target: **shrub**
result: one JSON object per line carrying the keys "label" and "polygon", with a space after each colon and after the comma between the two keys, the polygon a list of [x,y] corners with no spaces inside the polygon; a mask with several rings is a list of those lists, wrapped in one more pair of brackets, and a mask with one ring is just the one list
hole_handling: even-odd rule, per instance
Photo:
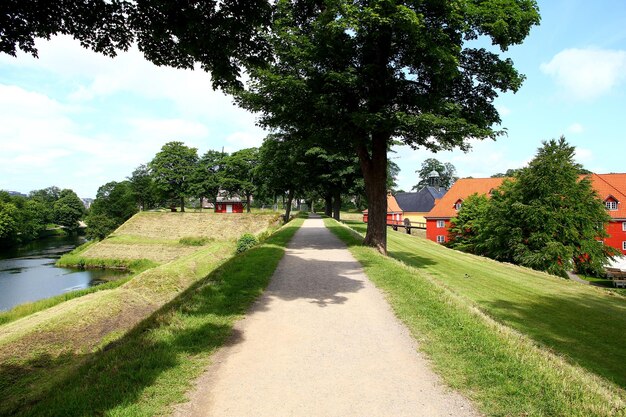
{"label": "shrub", "polygon": [[183,237],[179,239],[179,243],[183,245],[192,246],[202,246],[204,245],[211,240],[212,239],[210,239],[206,237],[195,237],[191,236],[193,237]]}
{"label": "shrub", "polygon": [[236,253],[240,253],[244,252],[254,246],[259,242],[257,238],[253,235],[249,233],[245,233],[247,234],[244,234],[238,239],[237,244]]}

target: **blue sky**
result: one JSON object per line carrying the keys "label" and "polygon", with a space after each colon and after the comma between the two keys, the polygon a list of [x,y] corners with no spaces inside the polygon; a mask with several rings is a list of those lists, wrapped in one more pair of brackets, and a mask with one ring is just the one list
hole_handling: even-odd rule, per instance
{"label": "blue sky", "polygon": [[[16,58],[0,54],[0,188],[24,192],[53,185],[73,189],[82,197],[94,197],[99,186],[109,181],[122,181],[138,165],[149,161],[165,142],[178,139],[202,152],[223,147],[228,152],[261,144],[266,132],[255,126],[255,116],[236,107],[228,97],[211,89],[209,76],[201,71],[187,71],[156,67],[145,60],[136,49],[112,59],[84,50],[71,38],[62,38],[38,42],[40,59],[21,54]],[[599,173],[626,172],[626,143],[622,125],[626,110],[626,3],[621,0],[539,0],[543,23],[533,29],[524,44],[512,47],[504,56],[510,57],[527,79],[517,94],[504,94],[495,101],[509,135],[496,141],[476,141],[471,152],[443,152],[436,154],[399,146],[391,157],[400,166],[399,187],[408,190],[418,181],[415,171],[427,157],[455,164],[459,176],[482,177],[525,165],[533,157],[542,140],[564,136],[577,148],[577,158],[586,168]]]}

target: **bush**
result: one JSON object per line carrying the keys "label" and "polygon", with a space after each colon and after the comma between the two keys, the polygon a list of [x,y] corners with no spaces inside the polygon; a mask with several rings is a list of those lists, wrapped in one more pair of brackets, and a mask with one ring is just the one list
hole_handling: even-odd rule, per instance
{"label": "bush", "polygon": [[245,233],[247,234],[244,234],[238,239],[236,252],[239,253],[245,252],[247,250],[259,243],[258,239],[253,235],[249,233]]}
{"label": "bush", "polygon": [[192,237],[183,237],[179,239],[179,243],[183,245],[190,246],[202,246],[209,242],[212,239],[210,239],[206,237],[196,237],[190,236]]}

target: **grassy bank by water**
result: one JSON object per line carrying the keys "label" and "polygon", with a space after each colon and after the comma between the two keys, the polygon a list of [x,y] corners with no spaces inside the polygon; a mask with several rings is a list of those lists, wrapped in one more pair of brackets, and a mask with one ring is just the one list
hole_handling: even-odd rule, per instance
{"label": "grassy bank by water", "polygon": [[[600,299],[608,301],[609,315],[616,314],[623,307],[604,292],[591,288],[588,294],[585,286],[577,286],[573,291],[579,295],[572,299],[573,283],[523,269],[451,251],[433,243],[403,234],[390,232],[388,242],[391,256],[401,258],[402,262],[380,255],[373,249],[361,246],[361,238],[349,229],[327,218],[326,225],[350,246],[351,252],[363,265],[370,279],[384,291],[397,316],[405,323],[420,344],[420,348],[430,357],[436,370],[452,388],[458,389],[475,402],[484,414],[502,416],[626,416],[624,391],[613,383],[596,375],[613,375],[613,382],[620,377],[602,368],[592,373],[590,363],[596,363],[596,358],[585,361],[585,369],[579,365],[583,361],[573,359],[571,351],[579,355],[589,348],[556,349],[537,338],[538,333],[558,338],[559,326],[572,327],[591,309],[598,309],[597,315],[606,311],[598,303]],[[477,301],[487,298],[501,300],[503,310],[518,315],[520,299],[532,299],[536,303],[547,303],[553,317],[544,317],[521,326],[498,315],[499,309],[487,309],[494,304]],[[585,344],[587,338],[604,337],[606,346],[614,344],[624,335],[592,326],[577,337],[576,344]],[[577,314],[567,308],[568,318],[551,305],[574,301],[581,303]],[[535,287],[564,288],[548,299]],[[586,303],[584,295],[592,294],[590,301]],[[507,285],[497,280],[512,282]],[[365,230],[355,223],[356,229]],[[541,281],[530,284],[533,279]]]}
{"label": "grassy bank by water", "polygon": [[[284,252],[284,247],[302,223],[302,219],[295,219],[261,244],[222,263],[216,263],[206,247],[191,256],[145,272],[122,287],[131,292],[141,291],[143,297],[155,299],[177,287],[187,288],[183,293],[170,300],[128,333],[107,338],[92,349],[36,356],[26,361],[0,361],[0,415],[37,416],[83,416],[100,415],[123,416],[147,416],[168,414],[173,404],[184,400],[184,394],[209,360],[212,353],[228,339],[234,322],[242,316],[253,301],[264,289]],[[200,277],[189,286],[184,285],[189,274]]]}

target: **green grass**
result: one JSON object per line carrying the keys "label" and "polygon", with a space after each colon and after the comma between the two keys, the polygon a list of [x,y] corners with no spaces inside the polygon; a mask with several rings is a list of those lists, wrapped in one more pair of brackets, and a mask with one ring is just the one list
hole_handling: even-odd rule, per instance
{"label": "green grass", "polygon": [[[263,243],[240,255],[235,256],[215,269],[203,266],[202,262],[210,261],[210,257],[193,255],[193,270],[203,272],[208,268],[206,275],[127,334],[110,342],[103,342],[100,348],[92,353],[74,353],[54,358],[40,357],[35,362],[19,365],[0,364],[0,415],[35,416],[147,416],[170,414],[173,404],[183,401],[185,393],[210,360],[210,355],[230,337],[234,322],[241,318],[255,299],[262,293],[284,252],[284,247],[302,223],[300,218],[287,224]],[[162,274],[181,274],[180,268],[171,263],[156,269]],[[160,278],[144,278],[144,285]],[[34,371],[43,380],[28,377]],[[63,363],[79,364],[72,367],[58,366]]]}
{"label": "green grass", "polygon": [[[583,285],[539,272],[448,249],[427,240],[389,231],[388,238],[388,249],[389,255],[419,269],[435,278],[453,292],[476,304],[486,314],[528,336],[541,345],[554,350],[571,362],[577,364],[626,388],[626,363],[624,351],[626,344],[626,299],[596,287]],[[351,225],[362,233],[366,229],[359,223]]]}
{"label": "green grass", "polygon": [[[350,246],[350,251],[363,266],[370,279],[387,294],[388,299],[397,316],[405,323],[419,343],[420,347],[431,359],[435,369],[451,387],[458,389],[475,402],[484,414],[499,416],[609,416],[626,415],[624,392],[609,382],[580,367],[572,365],[526,336],[515,331],[484,314],[484,307],[493,304],[473,302],[469,295],[485,292],[483,297],[501,301],[510,305],[512,314],[517,314],[519,300],[536,297],[533,306],[539,303],[559,303],[557,295],[546,300],[533,286],[517,285],[505,285],[511,292],[503,290],[497,280],[496,271],[518,279],[532,280],[531,274],[543,275],[454,252],[422,240],[399,233],[389,233],[389,246],[391,255],[407,259],[407,264],[381,255],[374,250],[360,245],[362,239],[349,229],[327,218],[326,225]],[[543,323],[559,320],[553,317],[543,317],[540,321],[527,323],[526,328],[539,328],[531,333],[555,333],[546,330]],[[562,324],[571,327],[591,308],[581,299],[580,314],[572,316]],[[476,284],[450,285],[460,279]],[[555,281],[555,285],[571,286],[567,281]],[[458,267],[465,265],[461,277],[457,279]],[[599,290],[595,295],[613,301]],[[502,299],[507,293],[512,300]],[[572,302],[566,295],[564,302]],[[465,278],[464,273],[470,273],[470,278]],[[557,278],[545,277],[549,281]]]}

